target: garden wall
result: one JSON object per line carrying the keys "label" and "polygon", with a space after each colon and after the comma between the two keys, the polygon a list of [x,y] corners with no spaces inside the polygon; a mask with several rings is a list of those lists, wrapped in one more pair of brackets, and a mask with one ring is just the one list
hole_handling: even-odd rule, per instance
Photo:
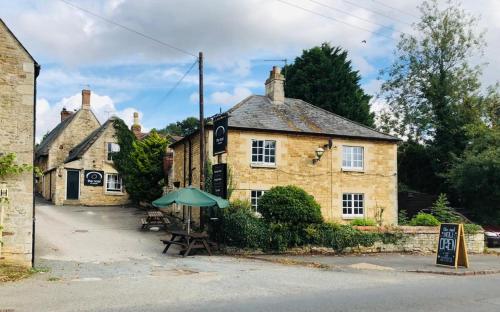
{"label": "garden wall", "polygon": [[[413,226],[401,226],[396,229],[400,231],[405,235],[402,241],[396,244],[384,244],[381,242],[376,242],[372,247],[364,247],[354,248],[349,251],[353,251],[366,253],[381,252],[412,252],[435,253],[437,248],[439,233],[439,227]],[[481,231],[475,234],[465,234],[468,253],[483,253],[485,248],[484,239],[484,232]],[[374,232],[381,230],[377,227],[368,227],[360,226],[355,228],[360,230]]]}

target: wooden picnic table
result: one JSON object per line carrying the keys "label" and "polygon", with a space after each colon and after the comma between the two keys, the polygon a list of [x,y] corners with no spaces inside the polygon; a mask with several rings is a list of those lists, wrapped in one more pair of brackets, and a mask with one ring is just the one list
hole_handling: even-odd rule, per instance
{"label": "wooden picnic table", "polygon": [[148,211],[147,213],[147,217],[141,219],[142,227],[142,229],[149,228],[154,226],[163,227],[164,227],[171,222],[166,218],[164,216],[162,212],[157,210],[153,210],[155,211]]}
{"label": "wooden picnic table", "polygon": [[205,249],[211,257],[212,255],[208,238],[208,234],[204,233],[200,233],[192,232],[188,234],[186,231],[171,231],[171,236],[170,240],[160,240],[166,245],[163,251],[165,255],[172,244],[182,246],[180,253],[183,257],[188,256],[192,250],[199,249]]}

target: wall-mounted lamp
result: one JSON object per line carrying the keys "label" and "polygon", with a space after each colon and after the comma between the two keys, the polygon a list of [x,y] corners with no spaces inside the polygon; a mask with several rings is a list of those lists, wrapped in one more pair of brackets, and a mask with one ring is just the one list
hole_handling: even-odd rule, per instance
{"label": "wall-mounted lamp", "polygon": [[324,153],[325,152],[323,148],[322,147],[318,147],[315,151],[316,158],[313,159],[313,164],[317,163],[320,160]]}

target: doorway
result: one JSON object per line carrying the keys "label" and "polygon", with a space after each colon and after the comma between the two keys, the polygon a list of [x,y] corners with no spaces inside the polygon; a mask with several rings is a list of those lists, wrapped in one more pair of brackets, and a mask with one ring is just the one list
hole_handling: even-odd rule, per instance
{"label": "doorway", "polygon": [[66,199],[71,200],[75,200],[79,199],[80,176],[80,174],[79,170],[67,170],[67,188]]}

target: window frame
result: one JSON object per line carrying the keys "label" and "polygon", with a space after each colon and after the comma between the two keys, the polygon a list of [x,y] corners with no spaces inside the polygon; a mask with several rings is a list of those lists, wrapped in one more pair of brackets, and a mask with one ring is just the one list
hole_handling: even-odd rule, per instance
{"label": "window frame", "polygon": [[[365,153],[364,154],[365,149],[364,146],[344,145],[342,147],[341,164],[341,168],[346,171],[364,171],[365,165],[364,167]],[[360,161],[354,158],[355,153],[353,151],[358,148],[361,149],[361,167],[352,165],[357,161]],[[347,149],[351,149],[351,153],[349,155],[349,165],[345,165],[344,163],[345,161],[344,157],[346,156],[346,151]]]}
{"label": "window frame", "polygon": [[[252,139],[250,146],[250,162],[252,166],[261,167],[276,167],[277,160],[276,159],[277,141],[270,139]],[[263,142],[261,147],[258,146],[254,147],[254,141],[255,142]],[[262,149],[262,153],[253,154],[255,149]],[[271,148],[266,147],[268,142],[273,144],[274,146]],[[273,161],[266,161],[266,157],[275,159]],[[259,156],[262,156],[262,161],[258,161]],[[265,151],[273,151],[273,153],[269,152],[267,156]],[[254,161],[254,155],[258,158]]]}
{"label": "window frame", "polygon": [[[343,219],[347,219],[364,218],[366,213],[366,208],[365,201],[366,203],[366,198],[364,193],[346,192],[347,193],[342,193],[341,204],[342,213],[342,217]],[[344,209],[348,209],[347,210],[351,209],[351,213],[344,213]],[[344,202],[350,202],[350,207],[348,206],[344,206]],[[344,199],[344,196],[351,196],[351,198],[349,199]],[[358,210],[358,214],[354,213],[354,212],[357,207]],[[360,215],[359,211],[359,207],[360,208],[362,209],[362,213]],[[355,207],[355,206],[355,202],[357,202],[359,206]],[[360,207],[359,203],[363,204]],[[361,196],[361,199],[359,199],[359,196]],[[357,199],[354,197],[357,196]]]}
{"label": "window frame", "polygon": [[[266,191],[267,190],[251,190],[250,193],[250,200],[251,208],[254,212],[258,212],[258,202],[260,198]],[[255,192],[257,193],[260,192],[260,196],[256,197],[253,196],[254,191]],[[255,206],[253,202],[253,201],[255,197]]]}
{"label": "window frame", "polygon": [[[106,160],[112,162],[113,160],[113,153],[119,152],[120,150],[120,146],[118,143],[114,142],[106,142]],[[112,149],[113,146],[117,146],[118,148],[118,150],[113,152]]]}
{"label": "window frame", "polygon": [[[105,189],[106,193],[115,194],[123,194],[123,180],[120,174],[118,173],[105,173],[106,180],[105,183]],[[117,176],[118,181],[117,182],[119,182],[120,189],[110,189],[109,186],[109,177],[112,176]],[[115,184],[116,185],[116,181]]]}

